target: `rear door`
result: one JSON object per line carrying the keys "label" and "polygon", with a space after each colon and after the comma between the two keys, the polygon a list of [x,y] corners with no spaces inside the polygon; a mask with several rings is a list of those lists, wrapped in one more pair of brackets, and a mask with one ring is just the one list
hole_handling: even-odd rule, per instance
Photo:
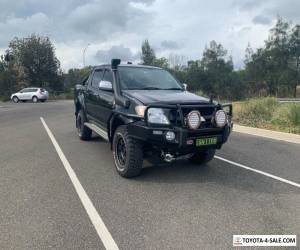
{"label": "rear door", "polygon": [[32,98],[32,94],[33,90],[32,88],[27,88],[23,90],[22,96],[22,100],[30,100]]}
{"label": "rear door", "polygon": [[36,88],[30,88],[28,91],[28,95],[26,95],[27,100],[31,100],[33,96],[37,96],[38,98],[37,93],[38,89]]}

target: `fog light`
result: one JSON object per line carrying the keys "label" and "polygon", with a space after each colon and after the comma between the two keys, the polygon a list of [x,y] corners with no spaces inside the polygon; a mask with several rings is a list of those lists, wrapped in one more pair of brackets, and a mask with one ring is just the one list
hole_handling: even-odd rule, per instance
{"label": "fog light", "polygon": [[171,131],[168,131],[165,136],[168,141],[171,141],[175,139],[175,133]]}

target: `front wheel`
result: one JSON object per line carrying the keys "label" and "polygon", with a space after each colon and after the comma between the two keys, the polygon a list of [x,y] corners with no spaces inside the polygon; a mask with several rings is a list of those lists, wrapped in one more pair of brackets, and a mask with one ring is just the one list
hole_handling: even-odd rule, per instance
{"label": "front wheel", "polygon": [[20,102],[19,101],[19,98],[16,96],[13,97],[13,102],[16,103]]}
{"label": "front wheel", "polygon": [[126,125],[122,125],[117,128],[114,134],[113,141],[113,152],[114,160],[117,172],[122,176],[128,178],[137,176],[141,173],[143,160],[143,147],[142,143],[137,140],[130,137],[128,133]]}
{"label": "front wheel", "polygon": [[195,164],[203,164],[208,162],[212,160],[214,157],[216,150],[217,149],[207,149],[205,150],[196,152],[190,159],[191,162]]}

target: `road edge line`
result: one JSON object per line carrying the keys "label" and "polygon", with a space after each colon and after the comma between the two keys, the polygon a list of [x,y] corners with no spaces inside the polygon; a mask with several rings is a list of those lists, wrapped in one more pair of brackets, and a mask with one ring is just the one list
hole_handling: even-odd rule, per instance
{"label": "road edge line", "polygon": [[118,246],[112,237],[99,214],[93,204],[80,182],[66,157],[63,152],[45,121],[42,116],[40,119],[53,145],[72,183],[80,200],[88,215],[94,227],[104,246],[108,250],[119,250]]}
{"label": "road edge line", "polygon": [[236,166],[253,172],[258,173],[273,179],[283,182],[296,187],[300,188],[300,184],[296,183],[297,182],[290,181],[281,177],[265,172],[260,170],[245,166],[245,165],[239,163],[233,162],[235,161],[228,160],[222,157],[218,156],[214,156],[214,158],[215,158],[222,161],[229,163]]}

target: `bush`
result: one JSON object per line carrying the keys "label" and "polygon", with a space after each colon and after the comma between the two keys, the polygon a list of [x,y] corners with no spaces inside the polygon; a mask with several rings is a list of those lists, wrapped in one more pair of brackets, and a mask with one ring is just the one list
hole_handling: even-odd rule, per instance
{"label": "bush", "polygon": [[271,120],[274,112],[277,108],[279,105],[276,98],[270,97],[266,97],[268,98],[260,98],[251,99],[241,104],[237,113],[239,119],[243,121],[243,123],[249,124],[256,125],[263,122]]}
{"label": "bush", "polygon": [[300,126],[300,105],[298,104],[290,104],[288,110],[287,115],[288,121],[291,125],[296,126]]}
{"label": "bush", "polygon": [[64,92],[65,91],[62,91],[50,92],[49,95],[49,99],[52,100],[64,100],[73,99],[74,97],[74,90],[72,89],[70,89]]}
{"label": "bush", "polygon": [[195,93],[196,95],[204,97],[202,96],[205,96],[204,92],[201,90],[197,90]]}

